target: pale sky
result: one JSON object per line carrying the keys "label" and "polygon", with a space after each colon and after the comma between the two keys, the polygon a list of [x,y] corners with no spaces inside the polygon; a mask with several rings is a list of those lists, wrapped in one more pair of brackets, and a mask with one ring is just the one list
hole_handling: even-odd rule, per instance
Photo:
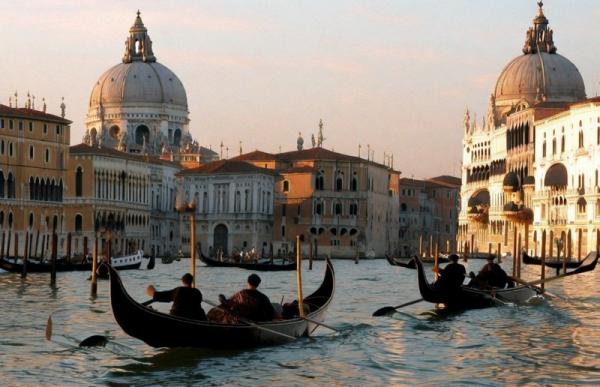
{"label": "pale sky", "polygon": [[[67,117],[73,121],[70,144],[80,143],[84,132],[84,121],[92,86],[104,71],[121,61],[124,43],[139,7],[158,61],[176,73],[186,88],[191,119],[190,130],[202,145],[218,150],[221,140],[230,148],[230,156],[236,155],[242,140],[244,152],[259,149],[270,152],[295,149],[298,132],[302,132],[306,144],[310,144],[310,134],[316,132],[320,117],[325,123],[325,147],[356,156],[360,143],[365,157],[368,143],[375,152],[375,161],[383,162],[383,153],[394,153],[394,166],[406,177],[429,177],[441,174],[459,175],[463,116],[466,105],[482,118],[498,74],[511,59],[521,54],[525,33],[538,9],[534,0],[484,0],[308,1],[136,1],[96,0],[82,1],[50,0],[0,1],[0,47],[2,70],[0,81],[0,103],[7,104],[9,96],[18,90],[21,107],[28,90],[37,97],[38,106],[45,96],[51,113],[59,114],[60,96],[66,97]],[[596,27],[600,16],[600,3],[596,0],[546,0],[544,6],[559,52],[574,62],[582,73],[589,98],[598,94],[600,87],[600,30]]]}

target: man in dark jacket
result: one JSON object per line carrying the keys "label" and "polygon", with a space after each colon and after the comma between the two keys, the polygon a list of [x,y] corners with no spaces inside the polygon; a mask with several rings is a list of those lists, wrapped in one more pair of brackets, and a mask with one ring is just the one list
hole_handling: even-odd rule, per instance
{"label": "man in dark jacket", "polygon": [[439,271],[440,276],[435,284],[436,289],[442,290],[446,292],[455,292],[459,290],[463,282],[466,275],[466,270],[464,266],[457,262],[459,258],[457,254],[452,254],[448,257],[451,262]]}
{"label": "man in dark jacket", "polygon": [[487,259],[487,263],[473,279],[469,285],[475,287],[484,288],[493,287],[497,288],[514,287],[514,283],[500,265],[494,262],[495,255],[490,255]]}
{"label": "man in dark jacket", "polygon": [[178,287],[168,291],[156,291],[153,285],[148,286],[147,293],[154,301],[163,302],[173,302],[170,313],[173,315],[188,318],[202,320],[206,320],[206,314],[201,306],[202,298],[201,292],[197,289],[192,287],[193,277],[190,273],[187,273],[181,278],[183,286]]}

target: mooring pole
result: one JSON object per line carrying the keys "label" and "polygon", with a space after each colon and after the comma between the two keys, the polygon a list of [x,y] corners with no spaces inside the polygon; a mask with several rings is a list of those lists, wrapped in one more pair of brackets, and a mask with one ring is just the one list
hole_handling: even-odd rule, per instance
{"label": "mooring pole", "polygon": [[51,286],[54,287],[56,283],[56,271],[57,249],[57,235],[55,231],[53,231],[52,236],[52,240],[51,261]]}
{"label": "mooring pole", "polygon": [[545,284],[543,280],[545,280],[545,268],[546,248],[546,230],[542,230],[542,238],[541,243],[542,241],[541,252],[541,280],[543,281],[541,284],[541,288],[543,293],[545,290]]}
{"label": "mooring pole", "polygon": [[29,235],[29,231],[26,232],[25,243],[23,259],[22,264],[23,262],[21,276],[22,278],[26,278],[27,274],[27,264],[29,249],[29,239],[30,239]]}
{"label": "mooring pole", "polygon": [[97,293],[97,282],[98,248],[98,239],[96,233],[94,233],[94,242],[92,252],[92,262],[91,285],[91,293],[92,297],[96,297]]}

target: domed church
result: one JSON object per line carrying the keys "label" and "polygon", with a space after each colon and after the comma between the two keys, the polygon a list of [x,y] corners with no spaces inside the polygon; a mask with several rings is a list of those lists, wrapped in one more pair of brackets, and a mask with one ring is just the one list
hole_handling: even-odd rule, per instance
{"label": "domed church", "polygon": [[[585,238],[585,234],[590,235],[595,231],[586,226],[578,229],[575,214],[585,201],[577,189],[583,185],[594,185],[591,174],[582,173],[582,167],[555,166],[580,157],[590,158],[592,150],[583,152],[587,145],[600,149],[600,111],[589,112],[589,105],[598,106],[598,99],[587,99],[583,78],[575,65],[568,59],[557,53],[553,32],[544,13],[543,3],[539,0],[537,13],[526,33],[522,53],[507,64],[498,77],[489,99],[487,112],[478,123],[467,108],[464,119],[461,201],[458,241],[460,250],[485,252],[489,250],[516,253],[521,240],[521,248],[533,253],[541,251],[541,233],[552,230],[554,236],[582,234],[584,249],[594,247],[591,237]],[[586,217],[583,221],[587,226],[598,221]],[[582,118],[583,110],[577,106],[588,106],[587,116]],[[596,188],[598,185],[598,171],[596,171]],[[597,212],[600,220],[600,201]],[[595,161],[598,166],[599,154]]]}
{"label": "domed church", "polygon": [[192,140],[189,130],[189,116],[187,97],[183,83],[170,69],[158,62],[153,50],[152,41],[138,11],[134,22],[125,41],[125,48],[122,62],[112,67],[99,77],[92,90],[89,101],[89,107],[86,119],[86,132],[83,142],[92,145],[99,145],[131,153],[147,153],[153,155],[199,150],[198,144]]}

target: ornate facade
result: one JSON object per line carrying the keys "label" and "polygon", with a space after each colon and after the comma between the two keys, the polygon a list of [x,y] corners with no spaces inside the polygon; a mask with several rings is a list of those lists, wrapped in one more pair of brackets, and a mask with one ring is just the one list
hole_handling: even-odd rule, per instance
{"label": "ornate facade", "polygon": [[[501,243],[505,248],[516,245],[515,236],[520,236],[523,241],[522,246],[532,251],[540,248],[540,232],[554,230],[561,234],[570,220],[566,208],[567,201],[575,212],[577,199],[574,193],[579,185],[565,177],[558,186],[544,184],[545,175],[558,159],[564,157],[575,170],[581,171],[582,149],[591,144],[589,132],[581,147],[573,147],[573,141],[578,145],[578,133],[595,127],[595,112],[583,119],[578,118],[581,111],[589,111],[593,103],[581,103],[586,97],[583,79],[576,66],[557,52],[553,33],[543,12],[543,5],[540,1],[538,12],[527,32],[522,54],[511,61],[499,76],[489,102],[488,113],[481,124],[471,120],[468,109],[464,121],[463,160],[459,238],[462,246],[469,245],[471,250],[488,250],[488,243]],[[573,190],[568,198],[563,192],[550,189]],[[589,185],[590,172],[582,178]],[[593,228],[585,226],[588,236]],[[577,217],[573,211],[572,222]],[[585,242],[588,247],[593,243]]]}

